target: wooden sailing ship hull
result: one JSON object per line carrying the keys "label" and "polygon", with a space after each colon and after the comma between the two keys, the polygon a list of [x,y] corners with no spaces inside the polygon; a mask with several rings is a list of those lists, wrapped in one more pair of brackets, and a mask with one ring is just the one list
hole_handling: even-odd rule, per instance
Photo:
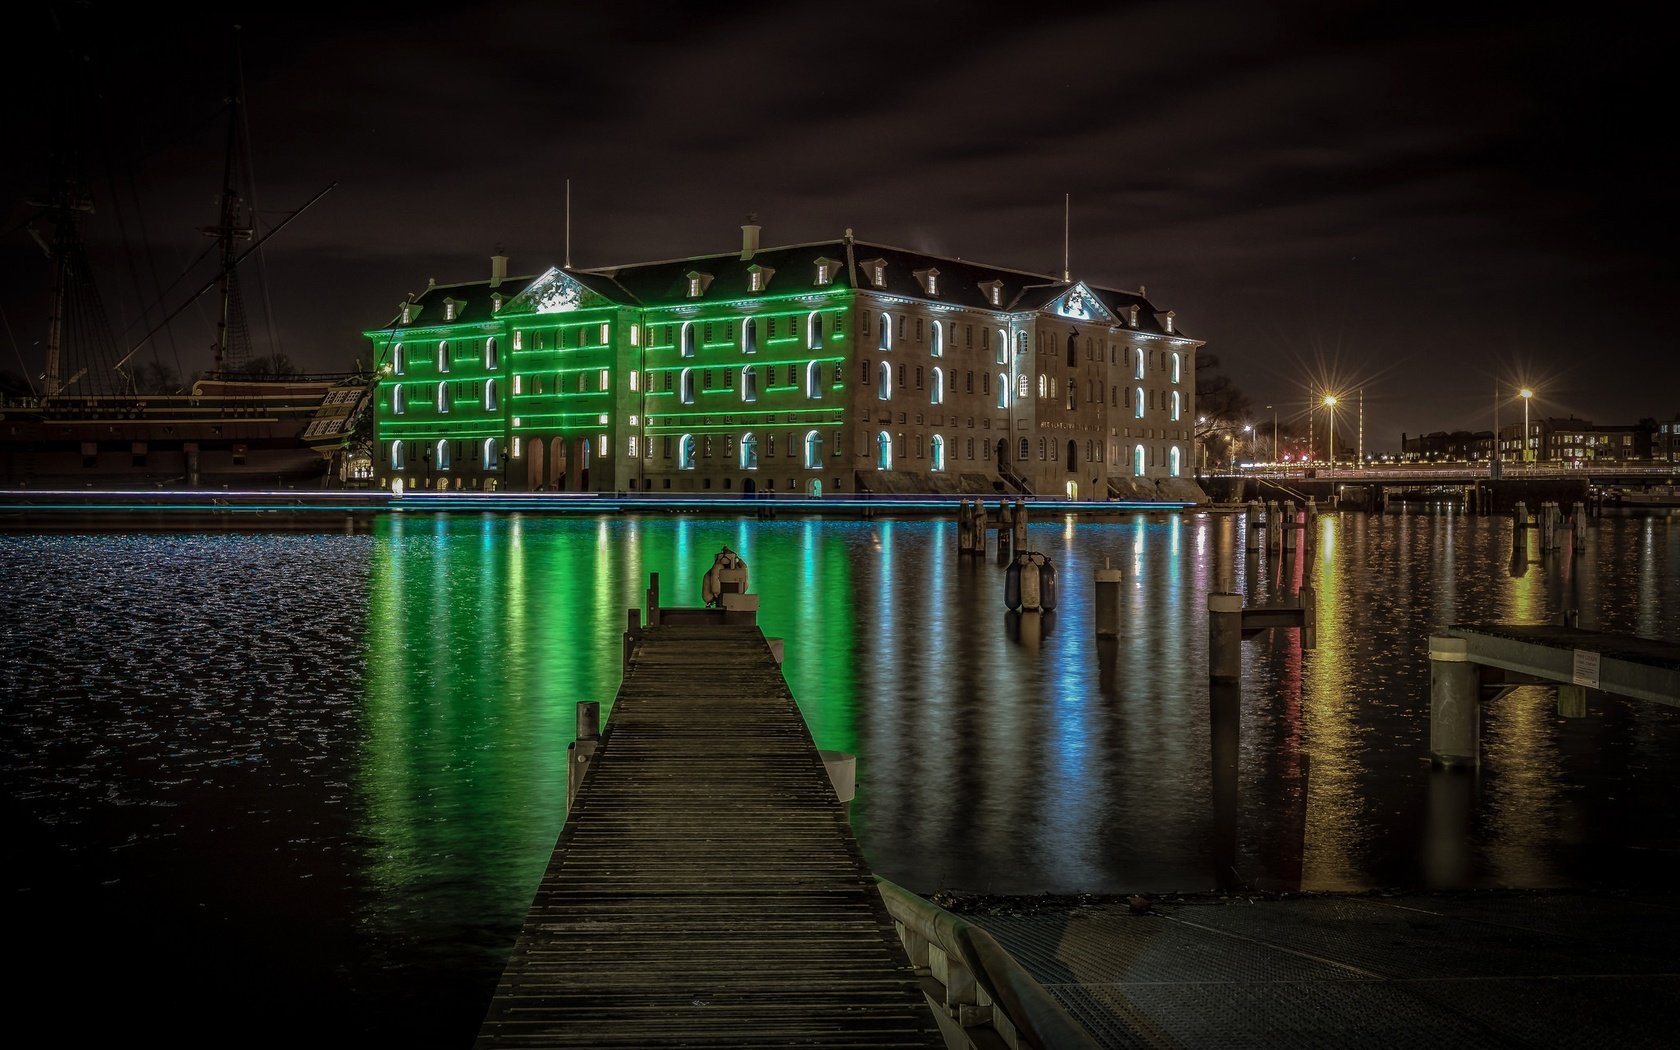
{"label": "wooden sailing ship hull", "polygon": [[338,476],[352,418],[366,394],[366,383],[357,377],[332,377],[316,380],[201,380],[190,395],[123,397],[58,398],[38,405],[0,407],[0,483],[8,487],[49,488],[267,488],[330,485]]}

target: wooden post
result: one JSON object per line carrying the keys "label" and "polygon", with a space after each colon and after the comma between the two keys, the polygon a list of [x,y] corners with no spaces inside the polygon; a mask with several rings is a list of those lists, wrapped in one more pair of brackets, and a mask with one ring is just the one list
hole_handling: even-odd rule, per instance
{"label": "wooden post", "polygon": [[641,635],[640,610],[635,608],[629,608],[627,618],[627,629],[623,636],[622,671],[627,672],[629,668],[634,647]]}
{"label": "wooden post", "polygon": [[978,557],[984,557],[986,550],[988,526],[988,519],[987,510],[983,500],[977,499],[974,504],[973,520],[974,530],[972,545],[972,553]]}
{"label": "wooden post", "polygon": [[1241,680],[1241,664],[1242,598],[1234,593],[1210,592],[1207,597],[1209,641],[1209,679],[1231,681]]}
{"label": "wooden post", "polygon": [[1015,553],[1024,552],[1027,548],[1028,511],[1024,500],[1017,499],[1015,506],[1015,512],[1013,524],[1013,541]]}
{"label": "wooden post", "polygon": [[567,807],[569,812],[573,805],[590,763],[599,747],[600,727],[598,702],[587,701],[576,704],[577,737],[567,748]]}
{"label": "wooden post", "polygon": [[1435,764],[1445,766],[1476,766],[1479,762],[1480,676],[1476,665],[1469,662],[1467,641],[1462,638],[1447,636],[1432,636],[1429,641],[1430,675],[1430,755]]}
{"label": "wooden post", "polygon": [[1586,686],[1560,683],[1557,687],[1557,704],[1558,716],[1566,718],[1581,718],[1587,716]]}
{"label": "wooden post", "polygon": [[1250,501],[1244,522],[1245,532],[1245,552],[1258,552],[1260,539],[1260,505],[1258,501]]}
{"label": "wooden post", "polygon": [[647,624],[650,628],[659,626],[661,622],[659,603],[659,575],[656,571],[650,574],[650,582],[646,594]]}
{"label": "wooden post", "polygon": [[1120,607],[1123,577],[1121,569],[1110,566],[1109,559],[1105,558],[1104,566],[1095,572],[1095,628],[1097,637],[1118,637],[1120,633]]}
{"label": "wooden post", "polygon": [[1305,650],[1316,650],[1316,630],[1318,606],[1316,596],[1316,589],[1309,583],[1303,585],[1297,595],[1297,603],[1302,611],[1302,624],[1300,632],[1300,649]]}
{"label": "wooden post", "polygon": [[959,502],[957,513],[957,528],[958,550],[959,554],[967,554],[972,553],[973,541],[973,535],[970,517],[969,502],[965,499]]}

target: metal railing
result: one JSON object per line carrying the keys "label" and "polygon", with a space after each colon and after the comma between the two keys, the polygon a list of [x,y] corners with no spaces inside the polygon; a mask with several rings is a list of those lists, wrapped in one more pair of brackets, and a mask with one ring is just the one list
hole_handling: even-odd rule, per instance
{"label": "metal railing", "polygon": [[924,985],[930,1003],[941,1016],[941,1026],[949,1047],[979,1048],[1005,1046],[1013,1050],[1096,1050],[1099,1044],[990,934],[895,884],[877,877],[877,885],[903,944]]}

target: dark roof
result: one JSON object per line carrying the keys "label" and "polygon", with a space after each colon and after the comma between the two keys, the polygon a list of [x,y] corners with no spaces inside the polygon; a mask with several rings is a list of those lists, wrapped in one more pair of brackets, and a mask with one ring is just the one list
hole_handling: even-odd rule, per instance
{"label": "dark roof", "polygon": [[[923,253],[873,242],[840,240],[761,248],[748,260],[741,260],[739,251],[671,260],[562,271],[593,292],[628,306],[653,307],[747,299],[759,295],[776,296],[851,287],[906,298],[986,311],[1019,312],[1043,309],[1074,284],[1058,277]],[[424,308],[409,328],[442,324],[444,298],[462,303],[456,321],[469,323],[491,319],[491,293],[510,299],[532,285],[537,277],[505,278],[496,289],[487,281],[431,286],[414,300]],[[1155,307],[1138,292],[1087,285],[1108,310],[1124,322],[1133,304],[1139,307],[1137,331],[1164,333]],[[827,286],[816,285],[816,263],[824,258],[840,263]],[[688,296],[688,274],[698,272],[711,278],[702,296],[696,301]],[[750,271],[755,266],[775,271],[762,292],[750,291]],[[936,294],[930,295],[915,274],[929,269],[938,271]],[[865,267],[878,259],[884,264],[882,285],[877,288]],[[995,306],[987,290],[992,281],[1000,284]],[[386,327],[399,327],[398,317]]]}

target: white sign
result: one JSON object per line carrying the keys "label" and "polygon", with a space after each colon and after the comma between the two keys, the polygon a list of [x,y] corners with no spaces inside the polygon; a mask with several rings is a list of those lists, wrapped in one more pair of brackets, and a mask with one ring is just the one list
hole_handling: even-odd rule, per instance
{"label": "white sign", "polygon": [[1595,689],[1599,688],[1600,662],[1600,653],[1582,650],[1573,650],[1573,684]]}

